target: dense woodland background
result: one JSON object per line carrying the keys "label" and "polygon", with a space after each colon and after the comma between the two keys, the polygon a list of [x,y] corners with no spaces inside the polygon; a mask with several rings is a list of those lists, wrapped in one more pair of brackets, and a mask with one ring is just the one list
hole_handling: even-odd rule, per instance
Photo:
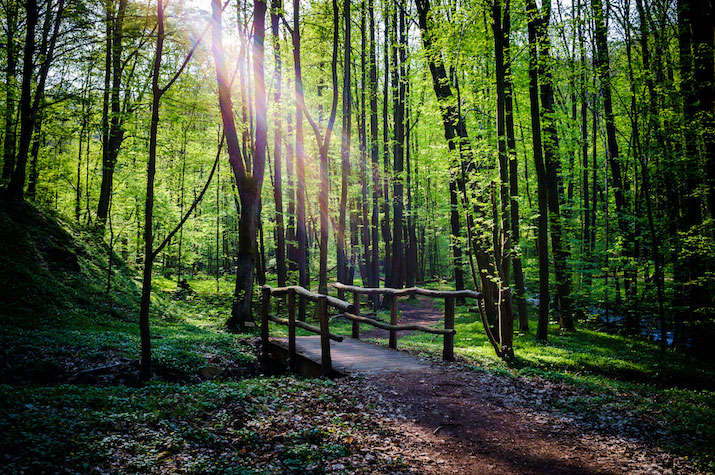
{"label": "dense woodland background", "polygon": [[[713,337],[713,213],[715,209],[715,75],[712,4],[698,1],[529,2],[337,2],[208,3],[53,0],[2,1],[2,181],[6,200],[29,200],[92,229],[119,256],[143,270],[142,330],[147,342],[152,270],[178,282],[190,275],[236,276],[234,303],[226,326],[237,330],[251,319],[254,283],[297,284],[327,292],[330,281],[397,288],[435,280],[482,291],[497,354],[512,356],[513,331],[529,332],[529,312],[537,314],[536,337],[546,341],[548,318],[558,319],[560,330],[570,331],[591,319],[634,336],[657,339],[663,348],[705,351]],[[111,258],[106,283],[112,288]]]}

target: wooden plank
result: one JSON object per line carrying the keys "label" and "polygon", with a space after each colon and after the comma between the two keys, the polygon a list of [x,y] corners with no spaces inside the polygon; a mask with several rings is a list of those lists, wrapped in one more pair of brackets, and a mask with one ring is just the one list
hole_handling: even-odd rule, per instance
{"label": "wooden plank", "polygon": [[[350,338],[346,338],[343,343],[331,345],[331,356],[333,375],[337,373],[346,374],[385,374],[403,371],[426,371],[431,367],[431,363],[416,356],[405,352],[389,349],[385,347]],[[297,337],[297,345],[299,368],[308,360],[314,362],[313,372],[305,376],[315,377],[321,374],[319,363],[321,358],[321,352],[320,337],[316,335]],[[287,339],[271,337],[271,343],[287,348]],[[282,362],[288,362],[285,357]]]}
{"label": "wooden plank", "polygon": [[444,335],[443,348],[443,359],[446,361],[454,361],[454,355],[453,351],[454,347],[454,330],[455,308],[455,296],[449,296],[445,298],[445,319],[444,317],[445,330],[452,330],[452,332]]}

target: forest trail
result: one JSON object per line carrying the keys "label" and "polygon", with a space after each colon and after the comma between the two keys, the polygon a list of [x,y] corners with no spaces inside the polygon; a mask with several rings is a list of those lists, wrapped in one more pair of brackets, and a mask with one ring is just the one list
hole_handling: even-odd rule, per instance
{"label": "forest trail", "polygon": [[[547,409],[546,402],[576,389],[536,378],[525,380],[463,370],[455,364],[436,362],[419,370],[401,370],[360,376],[360,385],[378,397],[385,424],[393,431],[392,439],[401,449],[397,455],[409,461],[410,473],[445,474],[617,474],[697,473],[693,467],[678,466],[684,461],[655,449],[656,439],[651,443],[597,430],[590,423],[575,416],[557,415]],[[442,318],[441,311],[422,301],[420,306],[400,303],[402,314],[400,323],[434,324]],[[365,337],[381,338],[381,329],[363,333]]]}
{"label": "forest trail", "polygon": [[[444,318],[443,311],[434,307],[434,300],[423,296],[416,296],[415,299],[404,300],[403,298],[399,303],[400,316],[398,322],[401,325],[413,324],[417,325],[432,326],[439,322]],[[361,331],[360,338],[372,338],[385,339],[389,338],[389,331],[375,327],[371,327],[368,331]],[[398,349],[399,347],[399,338],[411,333],[413,331],[402,331],[398,333]],[[360,329],[368,327],[364,325]],[[435,334],[435,338],[439,337]]]}

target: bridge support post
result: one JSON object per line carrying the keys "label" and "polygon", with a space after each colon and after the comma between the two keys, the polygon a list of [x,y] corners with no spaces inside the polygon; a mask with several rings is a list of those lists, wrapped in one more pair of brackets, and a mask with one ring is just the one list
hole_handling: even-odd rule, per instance
{"label": "bridge support post", "polygon": [[[390,307],[391,312],[390,317],[390,325],[397,325],[398,319],[398,306],[397,302],[398,298],[395,294],[391,296]],[[396,349],[397,347],[397,331],[393,329],[394,330],[390,330],[389,337],[389,348]]]}
{"label": "bridge support post", "polygon": [[288,294],[288,318],[289,322],[288,329],[288,338],[289,360],[289,368],[291,372],[295,372],[297,368],[296,336],[296,299],[295,292],[291,291]]}
{"label": "bridge support post", "polygon": [[[361,296],[360,292],[355,291],[353,294],[353,299],[354,311],[355,315],[360,316],[360,300]],[[360,323],[356,321],[352,321],[352,338],[359,339],[360,327]]]}
{"label": "bridge support post", "polygon": [[262,294],[261,309],[261,339],[264,356],[267,356],[269,347],[269,317],[270,307],[271,291],[270,287],[264,286],[261,290]]}
{"label": "bridge support post", "polygon": [[329,377],[332,371],[332,365],[330,351],[329,318],[327,308],[327,297],[324,295],[320,295],[317,300],[317,308],[320,325],[321,351],[321,366],[322,376]]}
{"label": "bridge support post", "polygon": [[[452,295],[445,297],[445,313],[444,322],[446,330],[454,330],[455,308],[455,299]],[[448,361],[454,361],[454,355],[453,351],[454,345],[454,333],[444,334],[443,347],[443,360]]]}

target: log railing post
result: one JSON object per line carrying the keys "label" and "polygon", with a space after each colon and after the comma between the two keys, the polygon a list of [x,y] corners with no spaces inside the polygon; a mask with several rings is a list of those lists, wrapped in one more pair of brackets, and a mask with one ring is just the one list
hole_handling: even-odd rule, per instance
{"label": "log railing post", "polygon": [[[398,298],[396,295],[392,295],[390,301],[390,312],[391,310],[390,319],[390,325],[397,325],[398,317],[398,306],[397,302]],[[396,330],[390,330],[389,337],[389,348],[396,349],[397,347],[397,334]]]}
{"label": "log railing post", "polygon": [[[358,316],[360,315],[360,299],[361,295],[360,292],[353,292],[353,296],[354,314]],[[352,321],[352,338],[359,339],[360,327],[360,323],[356,321]]]}
{"label": "log railing post", "polygon": [[296,296],[294,291],[290,291],[288,294],[288,318],[289,322],[288,329],[288,338],[289,360],[289,367],[292,372],[296,372],[297,366],[296,339]]}
{"label": "log railing post", "polygon": [[270,307],[271,291],[270,287],[264,286],[262,289],[261,314],[261,339],[264,356],[267,356],[268,352],[269,334],[269,317]]}
{"label": "log railing post", "polygon": [[330,376],[332,369],[330,350],[329,321],[327,306],[327,297],[324,295],[320,295],[317,300],[317,308],[320,325],[321,351],[321,365],[322,375],[326,377]]}
{"label": "log railing post", "polygon": [[[445,330],[454,330],[455,308],[455,299],[452,295],[445,297],[445,315],[444,320]],[[444,334],[443,347],[443,360],[448,361],[454,361],[454,355],[453,351],[454,345],[454,333]]]}

